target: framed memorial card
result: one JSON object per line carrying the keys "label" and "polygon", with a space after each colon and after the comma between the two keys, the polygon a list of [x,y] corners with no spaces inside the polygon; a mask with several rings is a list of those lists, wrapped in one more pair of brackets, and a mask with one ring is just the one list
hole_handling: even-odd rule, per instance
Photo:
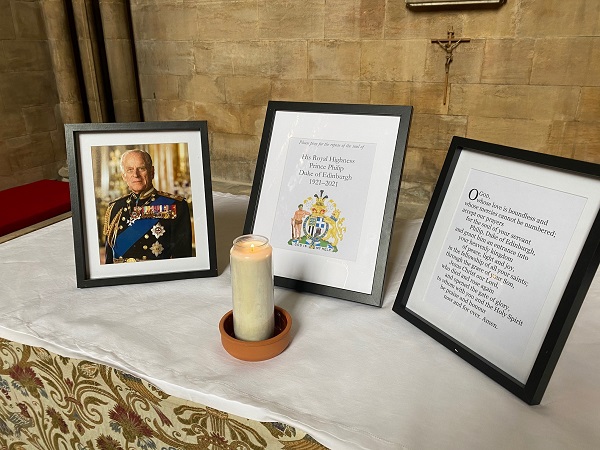
{"label": "framed memorial card", "polygon": [[381,306],[385,270],[410,123],[412,108],[407,106],[392,106],[269,102],[244,231],[268,237],[273,248],[275,285],[377,306]]}
{"label": "framed memorial card", "polygon": [[529,404],[539,404],[555,366],[599,263],[600,221],[600,165],[455,137],[452,143],[401,284],[393,310],[417,326]]}
{"label": "framed memorial card", "polygon": [[215,237],[209,157],[207,125],[205,121],[187,122],[65,124],[69,172],[77,282],[77,287],[88,287],[213,276],[217,276]]}

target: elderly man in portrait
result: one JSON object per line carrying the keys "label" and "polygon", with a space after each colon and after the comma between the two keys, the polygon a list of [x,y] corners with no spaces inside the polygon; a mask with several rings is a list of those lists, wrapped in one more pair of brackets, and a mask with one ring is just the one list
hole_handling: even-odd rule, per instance
{"label": "elderly man in portrait", "polygon": [[188,204],[183,197],[155,190],[153,185],[154,169],[151,157],[147,152],[138,149],[125,151],[121,158],[122,176],[131,192],[111,202],[107,209],[104,222],[103,232],[106,237],[106,264],[169,259],[193,256],[190,214]]}

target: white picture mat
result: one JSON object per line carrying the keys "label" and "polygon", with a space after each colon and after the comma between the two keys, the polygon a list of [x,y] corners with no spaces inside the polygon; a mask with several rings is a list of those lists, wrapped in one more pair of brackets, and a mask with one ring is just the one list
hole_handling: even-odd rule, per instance
{"label": "white picture mat", "polygon": [[290,245],[291,233],[291,216],[305,199],[304,210],[308,215],[311,205],[316,206],[316,195],[322,194],[327,197],[324,202],[327,217],[336,210],[340,212],[336,224],[344,228],[343,239],[336,243],[332,234],[324,237],[334,243],[335,249],[327,248],[327,257],[355,261],[365,218],[362,208],[356,206],[365,204],[368,190],[363,187],[369,185],[372,172],[373,156],[376,151],[376,144],[370,143],[342,142],[317,139],[291,137],[288,141],[287,154],[283,177],[287,184],[286,189],[281,189],[276,208],[271,238],[271,245],[282,250],[290,250],[314,256],[315,250],[300,244]]}
{"label": "white picture mat", "polygon": [[[206,208],[201,138],[200,131],[155,131],[129,132],[120,131],[113,133],[87,132],[77,134],[80,161],[82,196],[82,217],[87,259],[86,263],[90,279],[98,279],[139,275],[147,275],[205,270],[210,268],[208,236],[208,225],[206,219]],[[101,146],[183,143],[187,143],[191,182],[196,252],[195,257],[153,261],[146,261],[141,264],[101,264],[97,239],[98,233],[96,217],[96,202],[94,189],[92,163],[92,147]]]}
{"label": "white picture mat", "polygon": [[[283,180],[290,138],[302,138],[329,141],[375,144],[376,151],[372,156],[372,169],[368,184],[361,187],[367,192],[364,208],[364,219],[355,258],[350,260],[305,253],[274,247],[273,253],[274,274],[279,276],[368,294],[372,292],[373,281],[383,217],[401,117],[373,115],[317,113],[278,111],[275,115],[253,232],[271,238],[276,221],[276,211],[280,196],[288,197],[296,191],[300,200],[304,198],[304,191],[298,190],[299,180]],[[318,192],[318,187],[310,190]],[[360,209],[363,205],[355,205]]]}
{"label": "white picture mat", "polygon": [[[407,302],[407,308],[501,369],[521,383],[526,383],[547,331],[598,210],[600,203],[600,182],[594,179],[561,171],[467,150],[462,150],[434,227]],[[512,179],[516,183],[526,183],[533,187],[546,188],[587,199],[564,251],[555,276],[549,283],[546,290],[547,294],[539,306],[537,320],[531,327],[529,338],[520,352],[514,353],[505,350],[505,340],[511,337],[498,332],[498,339],[482,338],[481,328],[473,326],[473,322],[458,320],[453,315],[443,311],[446,300],[438,300],[438,304],[426,300],[434,288],[438,263],[446,249],[446,240],[455,233],[453,224],[463,205],[462,195],[471,188],[465,185],[473,169],[490,174],[490,180],[494,175]],[[544,208],[544,204],[540,203],[537,209]],[[513,204],[520,202],[517,197]]]}

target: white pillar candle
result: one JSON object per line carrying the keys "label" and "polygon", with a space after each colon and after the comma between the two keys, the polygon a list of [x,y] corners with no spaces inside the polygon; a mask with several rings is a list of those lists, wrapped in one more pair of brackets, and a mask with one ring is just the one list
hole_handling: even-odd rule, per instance
{"label": "white pillar candle", "polygon": [[257,235],[245,235],[235,239],[230,252],[230,265],[233,301],[233,321],[235,337],[240,340],[249,341],[258,341],[273,338],[274,330],[274,291],[272,261],[272,249],[267,238]]}

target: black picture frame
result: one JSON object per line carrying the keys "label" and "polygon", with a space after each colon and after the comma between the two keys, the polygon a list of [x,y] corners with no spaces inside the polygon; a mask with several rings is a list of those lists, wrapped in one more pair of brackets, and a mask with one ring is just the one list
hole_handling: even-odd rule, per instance
{"label": "black picture frame", "polygon": [[[244,228],[244,234],[261,234],[270,239],[273,247],[274,277],[276,286],[333,297],[380,307],[382,303],[385,271],[406,149],[412,111],[411,106],[369,105],[269,101]],[[295,205],[306,207],[298,218]],[[321,229],[307,227],[307,220]]]}
{"label": "black picture frame", "polygon": [[[77,288],[81,288],[218,276],[217,268],[214,217],[208,141],[208,129],[206,121],[121,123],[87,123],[65,124],[65,133],[68,162]],[[142,149],[153,156],[154,177],[153,183],[157,191],[164,191],[176,201],[174,208],[180,205],[169,218],[163,215],[159,221],[175,220],[186,203],[189,210],[190,222],[188,230],[192,237],[191,256],[181,257],[173,256],[169,259],[139,261],[134,264],[108,264],[104,224],[109,205],[121,196],[124,202],[129,192],[120,168],[120,155],[130,149]],[[146,239],[159,241],[161,230],[146,231]],[[119,261],[134,261],[135,258],[120,258]],[[157,232],[155,240],[150,234]],[[159,246],[153,252],[163,250]]]}
{"label": "black picture frame", "polygon": [[[535,405],[540,403],[560,355],[600,261],[600,216],[598,207],[600,192],[600,166],[596,164],[454,136],[395,301],[393,310],[528,404]],[[501,242],[499,230],[512,236]],[[503,257],[512,258],[511,249],[517,252],[510,265]],[[505,212],[503,195],[511,201]],[[519,212],[518,205],[529,205],[528,209]],[[492,288],[485,292],[477,286]],[[499,262],[505,263],[501,274]],[[482,192],[489,197],[479,199]],[[519,188],[512,195],[511,187]]]}

